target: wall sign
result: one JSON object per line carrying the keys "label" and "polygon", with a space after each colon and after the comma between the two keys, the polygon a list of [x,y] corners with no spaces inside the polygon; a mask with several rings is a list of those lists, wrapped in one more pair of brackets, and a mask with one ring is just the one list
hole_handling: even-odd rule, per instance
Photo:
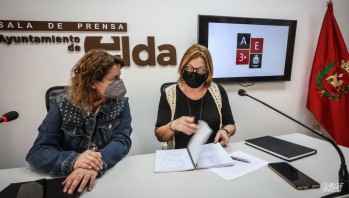
{"label": "wall sign", "polygon": [[[112,52],[117,52],[125,61],[125,66],[130,66],[130,61],[131,57],[135,64],[141,66],[154,66],[158,64],[162,66],[177,65],[176,54],[176,48],[170,44],[155,45],[155,38],[152,36],[147,36],[147,44],[138,44],[131,48],[128,36],[111,36],[113,43],[101,43],[103,36],[99,35],[95,36],[86,36],[83,41],[79,36],[70,34],[65,36],[48,34],[43,36],[43,35],[26,34],[18,36],[19,35],[1,34],[0,35],[0,45],[5,45],[10,46],[16,43],[16,46],[31,44],[41,46],[39,45],[52,44],[67,44],[67,50],[70,52],[80,52],[83,44],[85,52],[95,48],[102,48]],[[0,20],[0,31],[38,32],[55,32],[53,33],[62,32],[127,32],[127,23],[115,22],[78,22],[44,21],[30,21],[8,20]],[[143,59],[139,55],[143,52],[147,53],[147,58]],[[160,53],[156,54],[156,46]]]}

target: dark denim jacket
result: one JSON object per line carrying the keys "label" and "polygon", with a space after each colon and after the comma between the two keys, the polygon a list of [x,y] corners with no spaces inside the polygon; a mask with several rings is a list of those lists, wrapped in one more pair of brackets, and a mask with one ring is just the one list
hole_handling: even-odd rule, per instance
{"label": "dark denim jacket", "polygon": [[77,157],[89,147],[94,130],[95,130],[94,141],[102,155],[104,169],[99,172],[100,176],[109,168],[110,168],[120,161],[129,151],[131,146],[131,141],[130,136],[132,131],[131,122],[131,117],[128,98],[113,100],[108,100],[102,106],[97,115],[88,115],[88,113],[80,110],[68,102],[67,95],[61,95],[56,98],[56,103],[53,105],[38,129],[39,133],[35,141],[33,146],[29,151],[26,158],[30,165],[40,171],[54,175],[69,175],[73,170],[73,164]]}

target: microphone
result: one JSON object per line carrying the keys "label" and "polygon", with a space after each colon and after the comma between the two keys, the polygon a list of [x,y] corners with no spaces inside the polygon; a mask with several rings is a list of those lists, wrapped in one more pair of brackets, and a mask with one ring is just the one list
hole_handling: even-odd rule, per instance
{"label": "microphone", "polygon": [[344,156],[341,150],[338,146],[333,140],[326,136],[322,133],[321,132],[309,127],[297,120],[280,111],[269,105],[247,94],[245,90],[241,89],[237,91],[240,96],[246,96],[251,98],[254,100],[259,102],[277,112],[297,123],[302,126],[319,136],[323,138],[329,142],[334,146],[338,153],[340,157],[341,163],[339,171],[339,185],[343,183],[342,187],[339,192],[336,192],[323,197],[336,197],[336,196],[349,194],[349,176]]}
{"label": "microphone", "polygon": [[19,115],[18,112],[14,111],[11,111],[7,113],[0,117],[0,123],[3,122],[7,122],[17,119]]}

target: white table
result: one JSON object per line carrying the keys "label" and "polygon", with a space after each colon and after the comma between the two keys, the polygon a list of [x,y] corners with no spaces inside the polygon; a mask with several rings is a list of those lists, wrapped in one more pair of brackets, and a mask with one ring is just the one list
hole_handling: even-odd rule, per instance
{"label": "white table", "polygon": [[[322,191],[324,189],[297,190],[266,166],[244,176],[232,181],[227,181],[216,174],[207,169],[191,171],[166,173],[153,173],[155,154],[146,154],[126,157],[114,167],[105,173],[105,175],[98,179],[94,188],[91,192],[83,192],[81,198],[110,197],[131,198],[146,197],[181,198],[188,197],[192,198],[247,197],[263,197],[267,198],[274,197],[292,198],[299,197],[309,198],[314,197],[320,197],[331,193]],[[317,154],[291,162],[292,165],[311,177],[322,185],[324,183],[338,182],[338,175],[340,159],[335,149],[330,143],[311,137],[297,133],[277,137],[285,140],[313,148],[317,150]],[[50,179],[50,176],[39,173],[28,167],[23,168],[5,169],[0,171],[0,188],[1,190],[11,183],[36,180],[45,177]],[[282,160],[264,152],[244,144],[244,142],[232,143],[226,148],[229,153],[240,150],[246,153],[265,160],[269,162],[277,162]],[[349,148],[341,147],[348,164]]]}

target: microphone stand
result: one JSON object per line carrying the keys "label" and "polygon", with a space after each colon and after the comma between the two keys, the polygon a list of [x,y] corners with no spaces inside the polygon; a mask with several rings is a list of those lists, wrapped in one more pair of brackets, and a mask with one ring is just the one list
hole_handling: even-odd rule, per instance
{"label": "microphone stand", "polygon": [[324,196],[325,197],[335,197],[343,195],[349,194],[349,184],[348,179],[349,181],[349,176],[344,156],[341,150],[335,142],[331,139],[322,134],[321,132],[309,127],[297,120],[289,116],[284,113],[265,103],[249,95],[243,89],[239,89],[238,94],[241,96],[247,96],[251,98],[256,101],[257,101],[270,108],[288,118],[302,126],[319,136],[320,136],[329,142],[334,146],[338,153],[340,157],[341,163],[339,171],[339,184],[343,184],[342,187],[339,192],[337,192]]}

